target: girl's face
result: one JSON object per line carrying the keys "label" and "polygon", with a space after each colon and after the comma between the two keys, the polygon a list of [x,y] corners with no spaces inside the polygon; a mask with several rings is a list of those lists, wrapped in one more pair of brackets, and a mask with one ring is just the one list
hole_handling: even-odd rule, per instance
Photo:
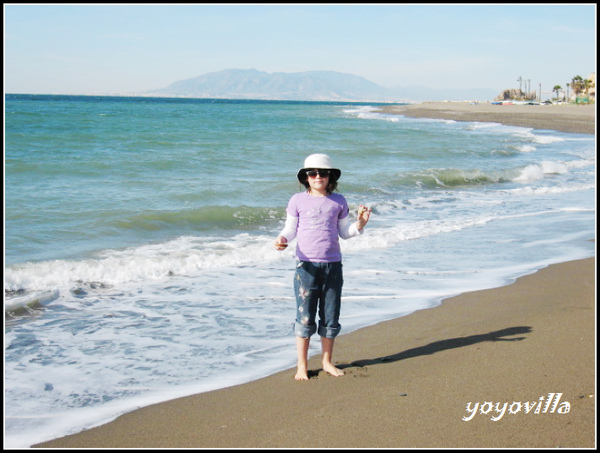
{"label": "girl's face", "polygon": [[329,170],[311,170],[307,172],[307,178],[311,191],[315,191],[322,194],[327,194],[327,189],[329,182]]}

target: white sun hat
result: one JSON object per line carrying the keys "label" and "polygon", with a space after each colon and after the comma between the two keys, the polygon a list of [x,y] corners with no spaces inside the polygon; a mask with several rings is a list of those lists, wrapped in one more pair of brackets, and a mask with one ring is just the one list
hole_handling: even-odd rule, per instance
{"label": "white sun hat", "polygon": [[331,158],[325,154],[312,154],[305,159],[303,168],[300,169],[297,174],[297,177],[300,182],[304,184],[307,179],[306,171],[313,169],[326,169],[330,170],[330,181],[337,181],[341,175],[341,170],[337,168],[334,168],[331,162]]}

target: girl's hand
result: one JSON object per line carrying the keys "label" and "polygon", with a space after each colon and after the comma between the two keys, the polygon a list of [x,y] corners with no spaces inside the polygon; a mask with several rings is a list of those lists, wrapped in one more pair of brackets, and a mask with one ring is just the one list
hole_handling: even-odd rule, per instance
{"label": "girl's hand", "polygon": [[358,211],[357,226],[359,230],[362,230],[367,223],[368,223],[370,216],[372,210],[364,205],[360,205]]}
{"label": "girl's hand", "polygon": [[274,245],[277,250],[281,251],[286,249],[288,245],[287,240],[286,238],[282,236],[278,236],[275,241],[275,243]]}

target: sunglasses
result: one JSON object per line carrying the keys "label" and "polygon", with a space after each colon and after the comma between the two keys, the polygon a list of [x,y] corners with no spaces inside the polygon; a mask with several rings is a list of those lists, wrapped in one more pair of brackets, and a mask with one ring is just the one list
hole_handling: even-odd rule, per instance
{"label": "sunglasses", "polygon": [[314,170],[310,170],[306,171],[307,176],[310,177],[317,177],[317,175],[324,178],[329,177],[330,173],[330,171],[329,170],[321,169],[316,169]]}

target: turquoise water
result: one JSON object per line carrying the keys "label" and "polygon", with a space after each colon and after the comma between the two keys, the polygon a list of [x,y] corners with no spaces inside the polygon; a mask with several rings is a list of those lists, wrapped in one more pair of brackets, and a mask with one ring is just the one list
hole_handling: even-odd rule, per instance
{"label": "turquoise water", "polygon": [[[26,446],[104,422],[127,410],[171,398],[248,381],[294,365],[292,272],[294,267],[293,247],[280,254],[272,248],[272,241],[282,227],[287,201],[300,188],[294,176],[308,154],[325,151],[342,170],[339,188],[354,210],[362,203],[374,209],[365,235],[343,243],[345,282],[342,315],[342,333],[439,304],[442,299],[466,291],[498,286],[553,263],[595,255],[595,136],[479,123],[418,119],[376,113],[376,106],[361,104],[100,97],[6,95],[5,112],[5,446]],[[28,308],[15,308],[30,300]]]}

